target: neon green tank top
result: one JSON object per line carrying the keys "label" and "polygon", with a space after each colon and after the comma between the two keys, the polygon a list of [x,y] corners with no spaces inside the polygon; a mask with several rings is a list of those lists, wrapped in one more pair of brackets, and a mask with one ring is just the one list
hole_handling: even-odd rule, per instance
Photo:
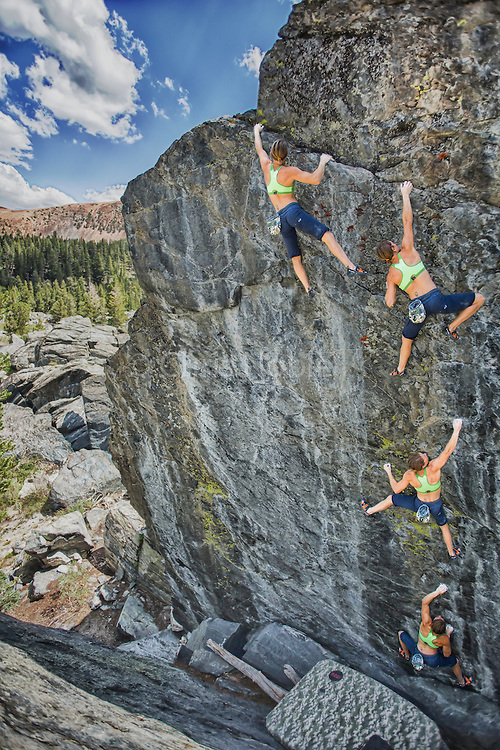
{"label": "neon green tank top", "polygon": [[431,628],[427,636],[423,636],[423,635],[419,626],[419,638],[425,643],[429,646],[433,648],[439,648],[439,646],[436,646],[433,639],[439,637],[434,634]]}
{"label": "neon green tank top", "polygon": [[416,277],[426,269],[421,259],[416,265],[407,265],[398,253],[399,260],[397,264],[391,264],[391,266],[402,272],[402,277],[401,281],[398,285],[404,292]]}
{"label": "neon green tank top", "polygon": [[436,484],[431,484],[427,478],[427,466],[424,470],[424,473],[421,477],[417,472],[416,475],[421,485],[421,488],[416,488],[418,493],[424,494],[432,492],[440,488],[441,486],[441,481],[439,480]]}
{"label": "neon green tank top", "polygon": [[268,194],[289,194],[293,193],[294,189],[294,183],[290,186],[284,186],[277,182],[277,176],[279,172],[282,167],[281,166],[275,171],[273,165],[271,165],[270,170],[270,181],[267,187]]}

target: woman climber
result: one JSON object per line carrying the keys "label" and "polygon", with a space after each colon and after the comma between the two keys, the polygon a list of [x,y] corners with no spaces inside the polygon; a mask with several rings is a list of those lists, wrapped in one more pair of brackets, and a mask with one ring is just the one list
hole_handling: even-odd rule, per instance
{"label": "woman climber", "polygon": [[264,175],[269,196],[281,222],[280,230],[289,256],[292,261],[295,273],[303,285],[309,297],[314,297],[314,292],[309,283],[306,272],[302,264],[301,252],[298,245],[296,228],[323,241],[334,255],[347,267],[347,275],[352,276],[367,273],[351,261],[333,235],[329,228],[307,213],[302,209],[294,195],[294,182],[316,185],[320,183],[324,175],[325,165],[333,158],[325,153],[321,155],[318,167],[312,172],[307,172],[296,167],[284,165],[288,152],[287,143],[283,140],[277,140],[273,143],[269,157],[263,147],[260,133],[263,129],[263,124],[255,124],[254,129],[255,146]]}
{"label": "woman climber", "polygon": [[463,674],[458,660],[452,653],[450,641],[450,636],[453,631],[453,627],[447,624],[442,616],[431,617],[429,605],[436,597],[445,593],[448,587],[444,584],[440,584],[435,591],[428,594],[422,599],[421,619],[417,643],[404,631],[398,631],[399,649],[400,655],[407,660],[411,660],[412,664],[417,671],[421,670],[425,664],[433,668],[450,667],[458,681],[460,687],[466,687],[472,683],[472,677]]}

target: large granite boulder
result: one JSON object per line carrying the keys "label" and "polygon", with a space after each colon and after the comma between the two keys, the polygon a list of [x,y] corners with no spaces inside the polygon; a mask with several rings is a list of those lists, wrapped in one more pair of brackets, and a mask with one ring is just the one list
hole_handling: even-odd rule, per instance
{"label": "large granite boulder", "polygon": [[442,188],[456,202],[469,199],[500,206],[498,146],[498,124],[500,116],[497,75],[500,59],[498,43],[500,21],[495,0],[455,1],[444,3],[437,0],[377,0],[368,4],[361,0],[310,0],[295,5],[287,25],[280,32],[281,38],[263,60],[260,71],[258,111],[271,130],[291,134],[296,141],[337,156],[343,163],[364,167],[391,183],[414,177],[419,186]]}
{"label": "large granite boulder", "polygon": [[[358,146],[361,136],[353,131],[351,111],[339,101],[335,133],[355,146],[329,165],[320,187],[298,185],[297,196],[306,209],[330,225],[351,257],[372,273],[368,278],[352,281],[322,243],[303,236],[300,241],[308,274],[318,294],[311,301],[297,282],[280,240],[268,236],[265,221],[272,211],[253,144],[252,122],[256,119],[285,124],[279,128],[291,141],[291,162],[313,171],[321,148],[333,149],[333,140],[317,138],[302,123],[318,111],[308,103],[296,130],[292,130],[297,107],[278,92],[275,106],[265,76],[261,88],[262,113],[204,123],[174,143],[153,168],[130,183],[123,199],[125,224],[136,271],[147,300],[130,324],[131,340],[108,362],[107,375],[112,402],[113,453],[133,504],[144,519],[150,544],[163,559],[173,602],[188,627],[212,615],[251,625],[277,620],[305,633],[355,667],[435,708],[435,718],[461,750],[467,746],[471,695],[451,689],[449,674],[436,672],[419,680],[396,663],[396,631],[416,626],[422,596],[444,580],[452,593],[440,610],[457,628],[455,647],[467,672],[472,670],[487,714],[500,686],[500,668],[494,656],[500,595],[496,565],[500,508],[495,490],[498,467],[494,425],[498,382],[495,297],[499,218],[493,162],[487,162],[483,136],[488,131],[489,154],[495,155],[497,98],[490,89],[486,58],[490,56],[491,2],[451,3],[443,7],[456,26],[445,24],[437,64],[450,71],[457,93],[472,80],[470,96],[482,98],[477,110],[487,114],[479,124],[473,111],[464,115],[464,123],[440,133],[445,142],[435,158],[451,170],[449,179],[436,178],[423,155],[426,122],[417,123],[408,141],[377,136],[376,143],[390,155],[383,169]],[[418,246],[438,286],[446,292],[481,291],[488,300],[478,315],[461,327],[459,342],[444,340],[441,320],[430,321],[416,342],[405,378],[392,380],[387,376],[396,363],[408,304],[401,293],[392,311],[384,305],[385,271],[372,252],[381,239],[401,237],[401,197],[396,182],[403,177],[416,181],[412,197]],[[341,34],[340,10],[356,31],[352,43],[369,45],[380,16],[423,29],[437,2],[356,4],[311,1],[296,8],[288,31],[292,45],[302,43],[308,54],[287,57],[281,75],[303,81],[302,92],[316,91],[313,72],[335,70],[334,34]],[[466,555],[452,567],[437,528],[419,526],[411,514],[396,509],[369,520],[358,507],[362,496],[371,502],[386,497],[390,489],[381,465],[391,460],[399,477],[409,453],[420,449],[437,456],[451,436],[451,420],[458,415],[465,420],[458,447],[443,471],[443,491],[453,536]],[[404,77],[412,59],[433,60],[436,27],[431,19],[427,50],[425,34],[407,34],[399,52]],[[479,61],[479,36],[485,36],[485,59],[473,74],[458,72],[452,31],[472,60]],[[393,70],[380,83],[404,107],[395,59]],[[350,79],[345,66],[345,97],[355,98],[365,78]],[[478,143],[478,169],[471,167],[465,143]],[[329,100],[320,123],[328,131]],[[358,68],[377,57],[355,57]],[[277,133],[263,134],[267,149]],[[373,119],[380,110],[373,93]],[[388,129],[395,124],[381,113]]]}
{"label": "large granite boulder", "polygon": [[63,398],[68,399],[81,395],[81,382],[89,377],[103,374],[102,364],[85,360],[74,360],[64,365],[50,365],[20,370],[6,377],[0,385],[10,393],[9,400],[25,406],[29,405],[36,411],[46,404]]}
{"label": "large granite boulder", "polygon": [[408,750],[420,747],[430,750],[447,750],[435,723],[414,705],[375,680],[359,673],[335,661],[330,660],[320,662],[299,682],[267,717],[266,724],[272,735],[289,750],[362,750],[367,742],[375,736],[384,739],[393,750]]}
{"label": "large granite boulder", "polygon": [[50,414],[34,414],[31,409],[8,403],[3,406],[3,429],[0,434],[3,439],[10,439],[15,447],[15,452],[19,457],[26,456],[37,457],[58,465],[62,465],[72,452],[71,446],[59,431],[52,426],[52,420]]}
{"label": "large granite boulder", "polygon": [[0,388],[9,391],[9,400],[18,405],[30,407],[37,413],[49,412],[52,416],[52,424],[67,438],[74,450],[89,448],[108,451],[110,430],[109,417],[110,402],[106,391],[103,366],[106,360],[128,339],[128,335],[111,326],[91,324],[90,319],[78,316],[63,319],[56,325],[46,330],[32,332],[27,336],[26,343],[18,348],[11,358],[12,365],[16,371],[1,381]]}
{"label": "large granite boulder", "polygon": [[35,353],[35,362],[38,367],[54,363],[63,364],[80,359],[94,359],[104,363],[117,349],[120,343],[118,330],[111,326],[93,324],[90,319],[78,316],[63,319],[39,340]]}
{"label": "large granite boulder", "polygon": [[140,553],[144,538],[144,520],[131,505],[127,500],[122,500],[111,508],[106,517],[103,535],[107,565],[115,572],[120,566],[130,579],[134,579],[138,569]]}
{"label": "large granite boulder", "polygon": [[121,477],[111,458],[109,453],[101,450],[92,450],[82,449],[71,455],[61,468],[50,489],[49,500],[57,507],[67,507],[79,500],[89,497],[96,492],[104,494],[122,490]]}
{"label": "large granite boulder", "polygon": [[260,628],[252,634],[244,648],[244,660],[280,685],[288,689],[294,685],[285,674],[285,665],[291,666],[297,676],[302,677],[320,661],[331,658],[332,654],[318,643],[299,631],[279,623],[271,623]]}
{"label": "large granite boulder", "polygon": [[144,750],[149,747],[158,750],[210,750],[209,745],[201,745],[163,722],[128,711],[92,695],[71,683],[71,674],[66,680],[56,676],[18,649],[8,645],[0,644],[0,655],[3,676],[0,682],[0,737],[3,747],[12,750],[43,750],[49,747],[53,750],[63,750],[70,748],[112,750],[118,747],[128,750]]}
{"label": "large granite boulder", "polygon": [[[185,734],[179,749],[192,750],[189,739],[213,750],[280,750],[282,746],[266,731],[265,722],[270,706],[262,702],[247,700],[195,677],[183,669],[176,669],[161,661],[103,646],[75,633],[24,623],[0,612],[0,640],[2,671],[0,683],[0,738],[5,738],[2,746],[11,750],[41,750],[48,747],[64,750],[70,747],[81,747],[87,750],[147,750],[177,749],[176,736],[171,727]],[[147,730],[156,727],[157,734],[139,734],[142,726]],[[38,744],[38,732],[45,741]]]}

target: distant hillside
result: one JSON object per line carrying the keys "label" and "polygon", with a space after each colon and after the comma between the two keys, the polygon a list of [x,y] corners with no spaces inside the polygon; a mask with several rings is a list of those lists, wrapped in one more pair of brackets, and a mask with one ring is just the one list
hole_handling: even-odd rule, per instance
{"label": "distant hillside", "polygon": [[55,207],[26,210],[16,210],[0,207],[0,233],[24,236],[30,235],[45,237],[55,235],[62,239],[80,239],[97,242],[101,240],[113,241],[125,239],[125,233],[121,211],[121,201],[101,203],[78,203]]}

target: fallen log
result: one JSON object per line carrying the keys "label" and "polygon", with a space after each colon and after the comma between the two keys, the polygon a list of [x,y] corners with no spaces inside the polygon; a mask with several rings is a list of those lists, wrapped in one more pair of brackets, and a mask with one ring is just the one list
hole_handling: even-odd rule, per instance
{"label": "fallen log", "polygon": [[295,685],[298,683],[301,678],[300,677],[294,669],[290,665],[286,664],[285,664],[283,669],[284,673],[291,682]]}
{"label": "fallen log", "polygon": [[288,692],[275,684],[265,676],[261,672],[232,654],[221,646],[215,643],[213,640],[209,639],[205,645],[231,665],[254,682],[270,697],[278,704]]}

